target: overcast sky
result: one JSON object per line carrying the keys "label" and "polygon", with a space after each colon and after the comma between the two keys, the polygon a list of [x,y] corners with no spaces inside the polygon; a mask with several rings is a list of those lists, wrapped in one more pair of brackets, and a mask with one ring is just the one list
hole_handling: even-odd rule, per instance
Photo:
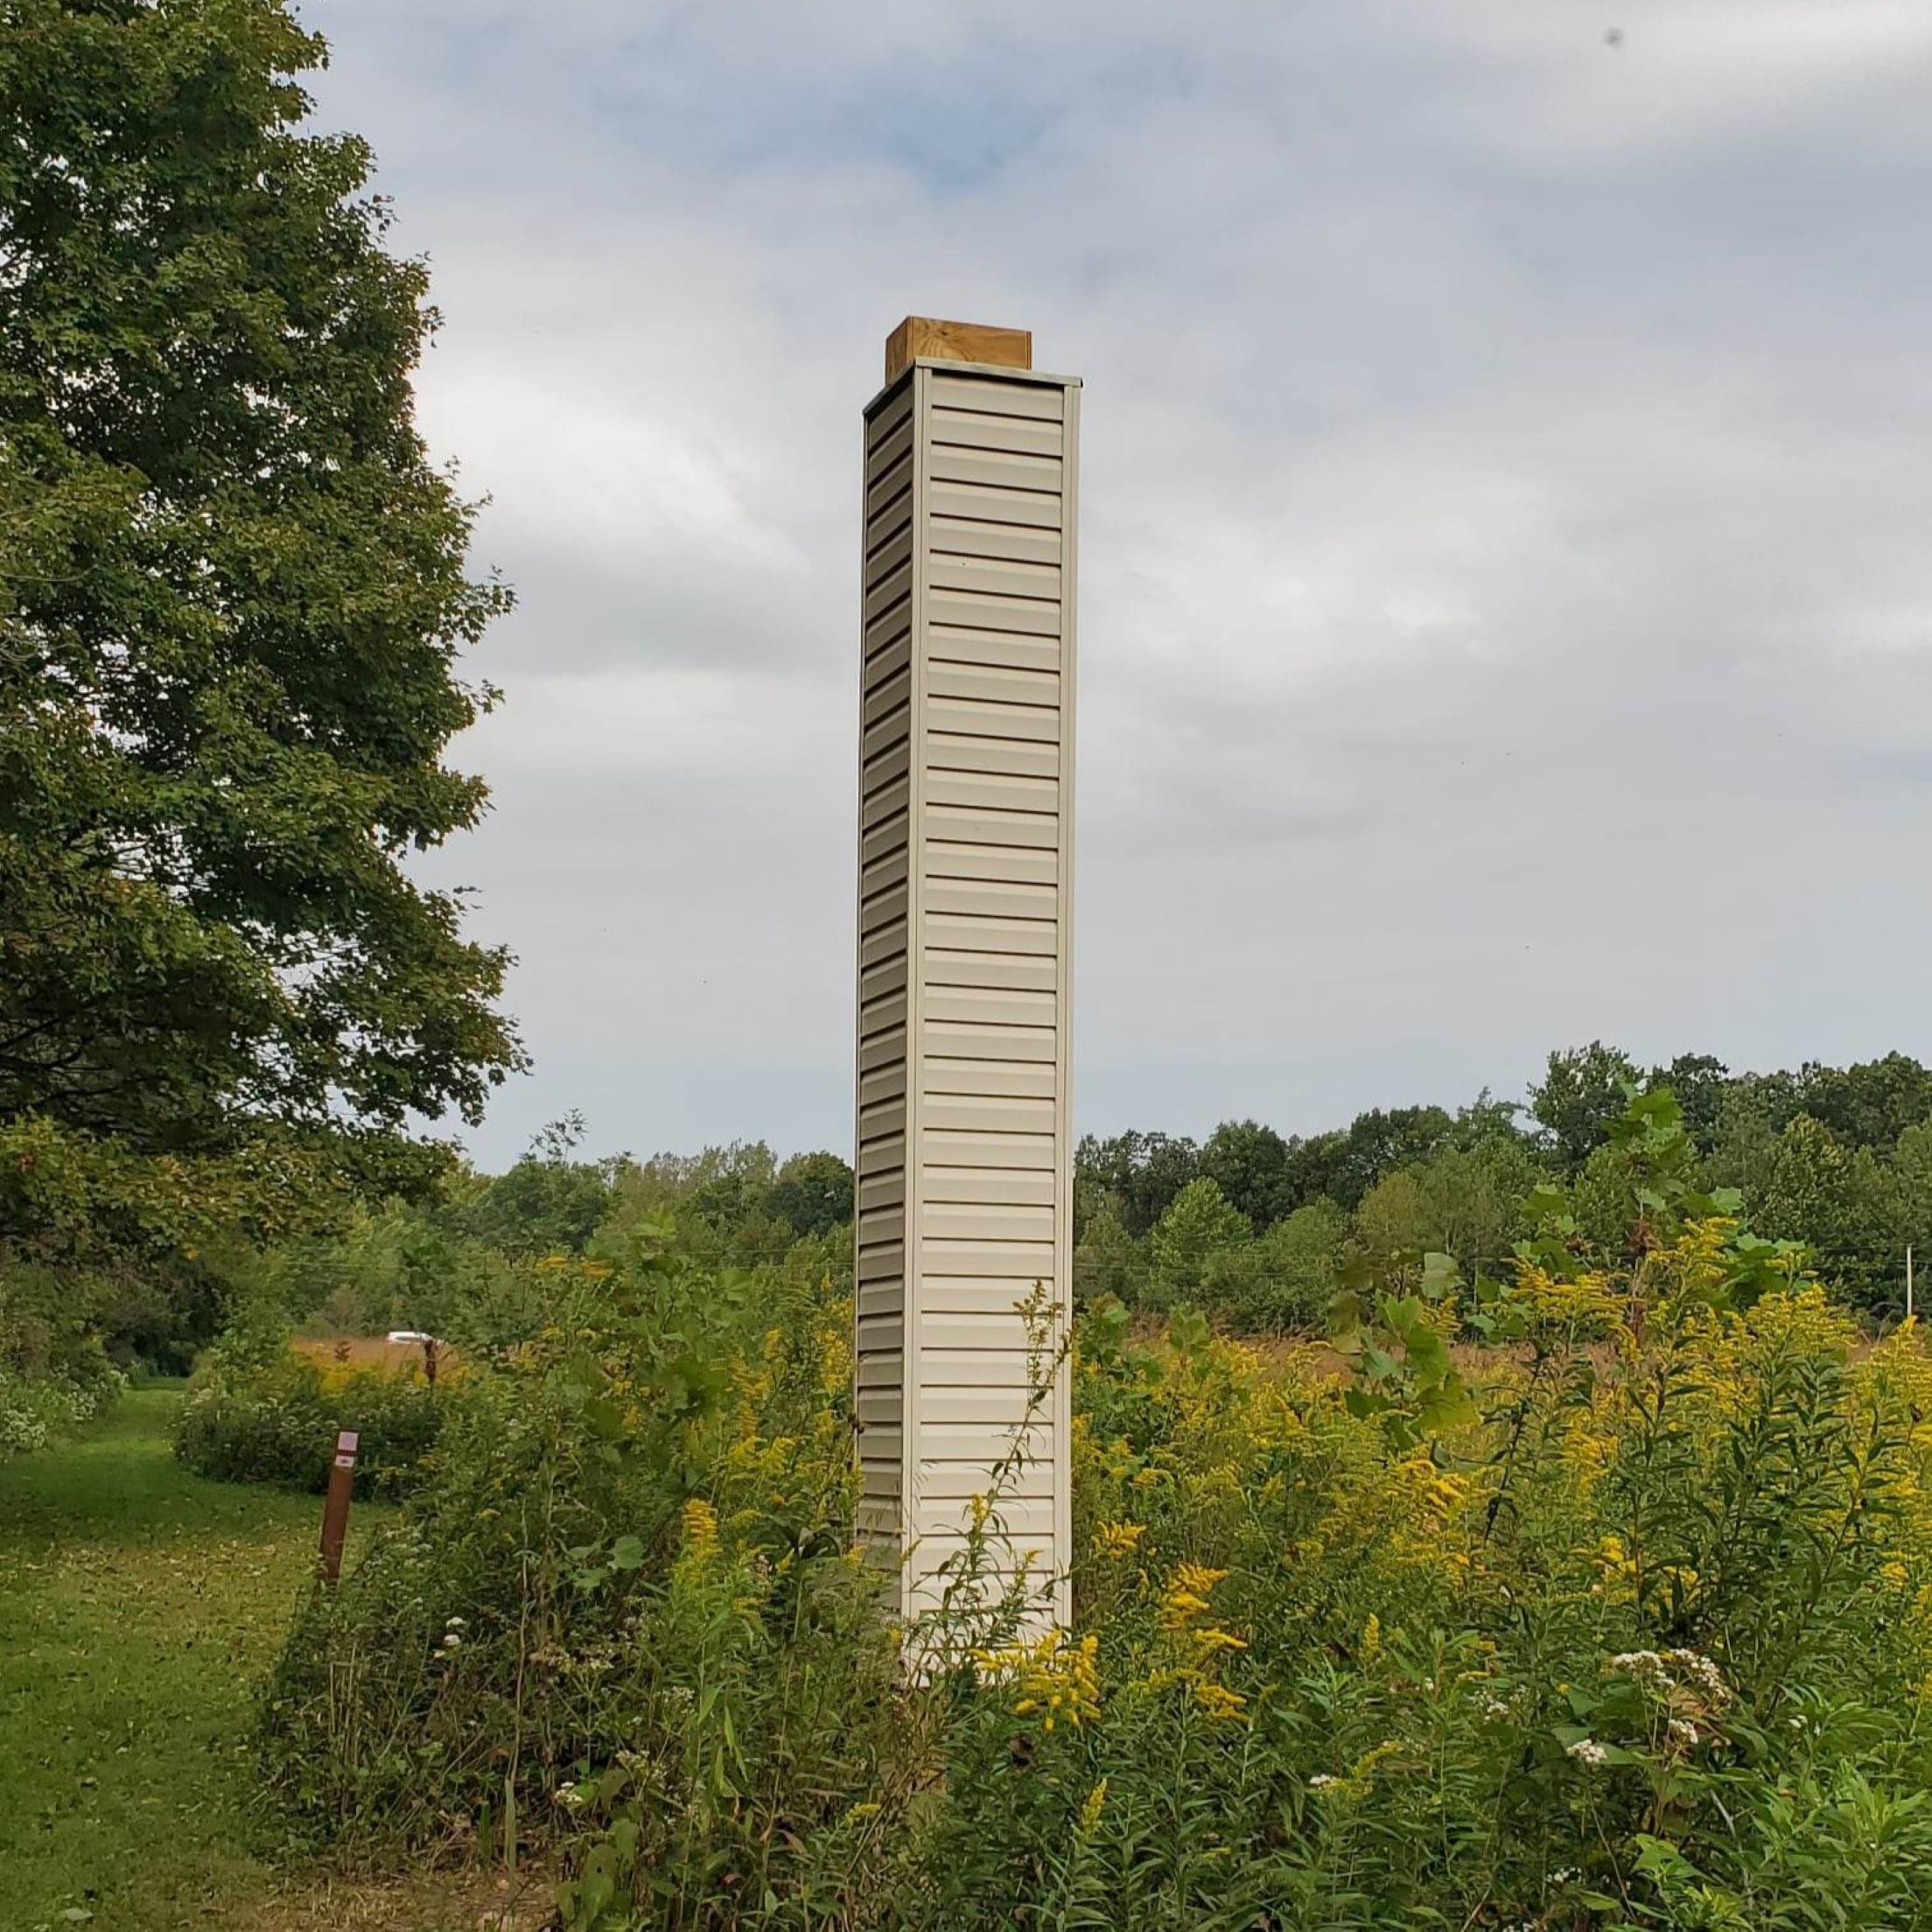
{"label": "overcast sky", "polygon": [[1079,1125],[1200,1132],[1231,1114],[1312,1130],[1372,1105],[1520,1093],[1550,1047],[1605,1036],[1647,1060],[1706,1049],[1742,1068],[1932,1050],[1926,970],[1932,932],[1932,8],[1922,0],[312,0],[304,17],[332,40],[318,117],[373,141],[403,249],[428,254],[445,327],[420,381],[424,431],[487,509],[478,547],[521,599],[472,663],[508,699],[455,752],[494,786],[494,814],[432,869],[480,890],[473,929],[518,954],[509,998],[536,1060],[471,1141],[486,1164],[511,1159],[542,1121],[578,1106],[600,1151],[764,1137],[780,1149],[850,1144],[858,421],[891,327],[909,311],[1032,328],[1038,366],[1084,377],[1075,1059]]}

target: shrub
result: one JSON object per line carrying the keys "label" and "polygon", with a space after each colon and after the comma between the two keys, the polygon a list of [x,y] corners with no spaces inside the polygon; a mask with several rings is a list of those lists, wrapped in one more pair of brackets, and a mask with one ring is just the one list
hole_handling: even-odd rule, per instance
{"label": "shrub", "polygon": [[101,1374],[82,1378],[65,1375],[35,1378],[0,1371],[0,1459],[42,1449],[62,1434],[85,1423],[108,1405],[126,1383],[122,1373],[103,1363]]}
{"label": "shrub", "polygon": [[1298,1208],[1256,1238],[1213,1250],[1203,1266],[1199,1292],[1200,1302],[1221,1322],[1239,1334],[1325,1334],[1336,1287],[1337,1265],[1348,1232],[1348,1217],[1332,1201],[1319,1200]]}
{"label": "shrub", "polygon": [[0,1254],[0,1458],[39,1449],[61,1434],[89,1420],[111,1403],[125,1385],[126,1377],[108,1358],[100,1341],[74,1312],[73,1285],[52,1271],[20,1264]]}
{"label": "shrub", "polygon": [[263,1482],[313,1493],[325,1489],[339,1431],[355,1430],[360,1437],[355,1483],[359,1493],[399,1494],[421,1478],[456,1393],[447,1381],[431,1389],[416,1376],[366,1369],[339,1372],[279,1347],[264,1360],[214,1349],[197,1369],[174,1425],[173,1447],[178,1459],[198,1474],[224,1480]]}

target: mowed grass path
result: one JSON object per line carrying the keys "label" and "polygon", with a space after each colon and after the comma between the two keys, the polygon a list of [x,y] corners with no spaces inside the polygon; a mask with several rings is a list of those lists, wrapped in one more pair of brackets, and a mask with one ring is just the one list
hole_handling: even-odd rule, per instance
{"label": "mowed grass path", "polygon": [[[319,1499],[196,1479],[172,1460],[166,1430],[181,1393],[178,1383],[132,1390],[78,1440],[0,1465],[0,1926],[6,1932],[59,1932],[89,1922],[107,1932],[253,1924],[273,1885],[249,1813],[251,1697],[283,1634],[314,1556],[319,1525]],[[365,1531],[379,1511],[357,1506]]]}

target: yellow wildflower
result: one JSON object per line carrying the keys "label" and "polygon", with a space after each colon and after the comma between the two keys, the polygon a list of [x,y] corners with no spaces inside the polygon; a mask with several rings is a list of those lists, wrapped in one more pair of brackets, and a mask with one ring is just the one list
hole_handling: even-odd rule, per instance
{"label": "yellow wildflower", "polygon": [[1211,1719],[1222,1720],[1237,1718],[1242,1714],[1246,1700],[1242,1695],[1214,1681],[1196,1677],[1192,1686],[1196,1703]]}
{"label": "yellow wildflower", "polygon": [[691,1498],[683,1504],[682,1513],[682,1535],[687,1551],[696,1557],[707,1556],[717,1549],[718,1542],[718,1525],[715,1508],[710,1502],[701,1498]]}
{"label": "yellow wildflower", "polygon": [[1061,1721],[1075,1727],[1100,1717],[1097,1637],[1089,1634],[1069,1645],[1066,1631],[1056,1628],[1031,1642],[1017,1642],[993,1650],[975,1650],[973,1659],[988,1679],[1008,1683],[1020,1693],[1012,1707],[1016,1718],[1040,1717],[1042,1732],[1050,1733]]}
{"label": "yellow wildflower", "polygon": [[1082,1806],[1075,1825],[1075,1836],[1082,1839],[1090,1838],[1098,1826],[1104,1810],[1109,1785],[1109,1780],[1103,1776],[1095,1784]]}

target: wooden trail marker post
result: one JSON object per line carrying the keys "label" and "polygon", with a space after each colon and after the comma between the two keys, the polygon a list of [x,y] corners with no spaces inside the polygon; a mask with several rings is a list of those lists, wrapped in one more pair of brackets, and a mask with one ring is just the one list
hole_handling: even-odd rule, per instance
{"label": "wooden trail marker post", "polygon": [[337,1435],[336,1450],[328,1475],[320,1544],[320,1567],[324,1582],[332,1587],[339,1579],[352,1496],[360,1434],[354,1431],[343,1431]]}
{"label": "wooden trail marker post", "polygon": [[[1066,1376],[1040,1394],[1035,1376],[1060,1351],[1070,1307],[1072,1227],[1068,1052],[1078,380],[1034,372],[1027,332],[909,317],[888,340],[885,387],[864,410],[858,934],[855,1406],[862,1472],[861,1533],[885,1554],[900,1556],[900,1610],[912,1617],[936,1602],[940,1565],[962,1546],[998,1465],[1017,1459],[994,1505],[1009,1544],[994,1560],[1007,1573],[1026,1565],[1035,1627],[1067,1620],[1071,1532]],[[1044,1331],[1032,1334],[1017,1306],[1040,1292]]]}

